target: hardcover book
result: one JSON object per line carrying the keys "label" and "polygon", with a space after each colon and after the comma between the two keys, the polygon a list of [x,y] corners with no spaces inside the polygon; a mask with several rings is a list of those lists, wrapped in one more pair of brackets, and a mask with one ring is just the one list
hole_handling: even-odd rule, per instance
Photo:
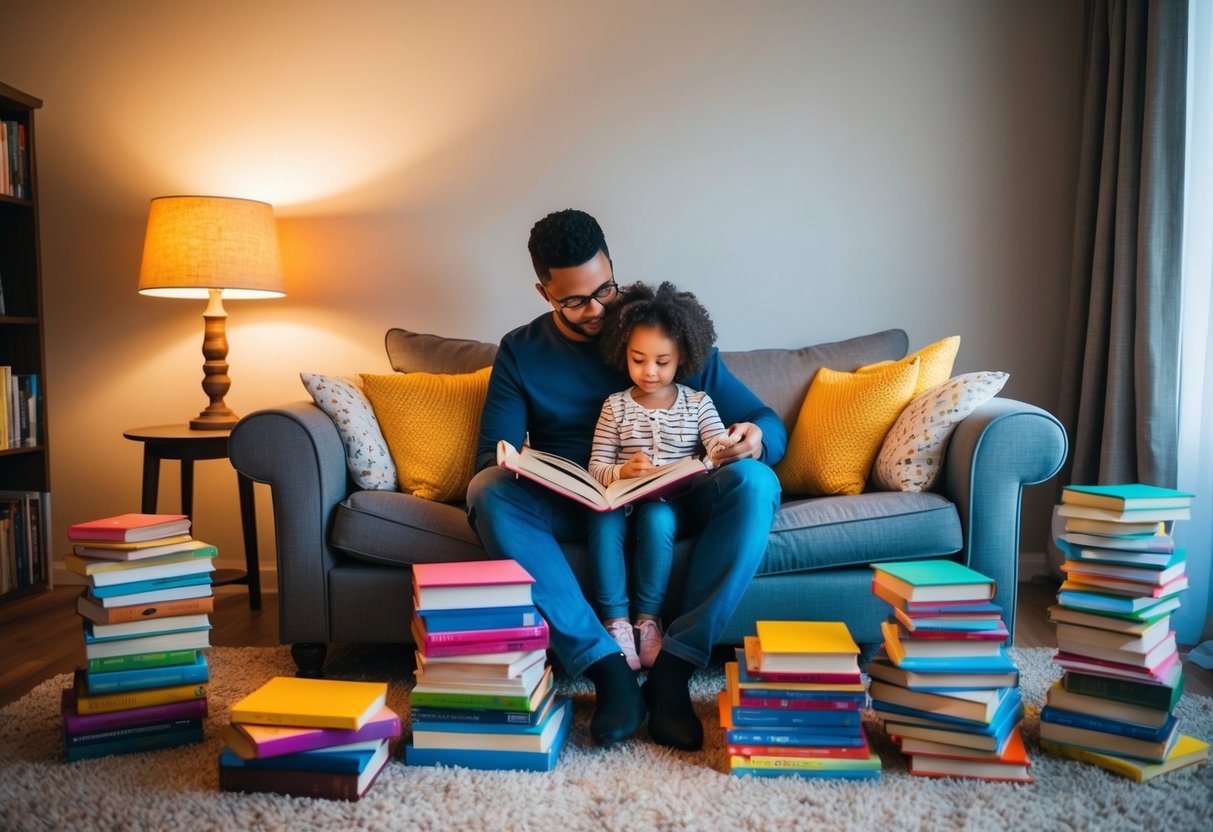
{"label": "hardcover book", "polygon": [[1019,675],[1017,669],[989,672],[918,671],[895,665],[882,650],[869,663],[867,670],[872,679],[878,679],[913,690],[938,691],[984,689],[1012,687],[1018,685]]}
{"label": "hardcover book", "polygon": [[855,684],[862,683],[862,677],[856,660],[855,666],[846,672],[790,671],[768,671],[758,670],[762,658],[757,636],[744,636],[744,648],[737,648],[735,652],[737,663],[745,669],[747,677],[756,681],[769,682],[781,682],[835,684]]}
{"label": "hardcover book", "polygon": [[558,696],[555,703],[541,723],[521,726],[505,724],[491,725],[481,725],[462,723],[431,723],[414,721],[412,725],[412,744],[414,748],[547,752],[554,742],[564,722],[573,720],[571,700]]}
{"label": "hardcover book", "polygon": [[268,757],[258,757],[250,759],[239,757],[244,767],[255,769],[324,772],[339,774],[358,774],[364,771],[381,749],[388,748],[388,739],[377,739]]}
{"label": "hardcover book", "polygon": [[98,694],[93,694],[87,690],[86,670],[77,667],[74,680],[77,713],[81,715],[102,713],[179,702],[194,699],[202,699],[206,697],[207,685],[203,683],[190,684]]}
{"label": "hardcover book", "polygon": [[478,708],[454,708],[421,706],[411,702],[410,712],[414,722],[438,723],[462,723],[492,725],[500,724],[517,725],[534,725],[542,720],[554,703],[555,693],[554,688],[546,694],[533,711],[521,710],[505,710]]}
{"label": "hardcover book", "polygon": [[143,514],[134,513],[120,515],[69,525],[68,538],[73,541],[135,542],[184,534],[189,531],[190,523],[188,516],[183,514]]}
{"label": "hardcover book", "polygon": [[231,707],[231,722],[356,730],[372,718],[386,703],[387,683],[287,677],[274,677]]}
{"label": "hardcover book", "polygon": [[155,538],[145,541],[121,542],[92,541],[74,544],[73,553],[81,557],[119,561],[133,561],[153,558],[191,550],[196,547],[205,548],[208,544],[193,540],[187,533],[164,538]]}
{"label": "hardcover book", "polygon": [[531,605],[531,585],[534,579],[520,564],[510,559],[495,560],[413,564],[414,604],[416,610],[481,608]]}
{"label": "hardcover book", "polygon": [[1139,783],[1172,771],[1207,762],[1209,755],[1209,745],[1199,739],[1181,734],[1163,761],[1152,763],[1124,756],[1097,751],[1074,745],[1043,739],[1040,746],[1047,752],[1068,757],[1098,766],[1131,779]]}
{"label": "hardcover book", "polygon": [[400,716],[385,704],[360,729],[309,728],[284,725],[272,725],[229,723],[220,727],[221,737],[229,749],[242,759],[270,758],[372,740],[397,738],[401,732]]}
{"label": "hardcover book", "polygon": [[1158,740],[1139,739],[1112,733],[1049,721],[1043,719],[1040,723],[1040,740],[1069,744],[1087,749],[1120,756],[1136,757],[1150,762],[1159,763],[1165,762],[1178,740],[1179,732],[1176,724],[1169,734]]}
{"label": "hardcover book", "polygon": [[69,762],[118,754],[140,753],[202,742],[203,738],[202,720],[195,720],[196,727],[174,728],[152,733],[143,733],[111,740],[95,742],[83,745],[75,745],[65,746],[65,757]]}
{"label": "hardcover book", "polygon": [[756,624],[757,672],[816,673],[854,675],[859,673],[857,658],[859,650],[845,623],[837,621],[784,621],[758,620]]}
{"label": "hardcover book", "polygon": [[388,744],[384,742],[378,751],[371,757],[362,771],[341,773],[252,767],[229,749],[222,749],[219,758],[219,788],[224,791],[247,792],[271,792],[291,796],[355,801],[363,797],[390,759]]}
{"label": "hardcover book", "polygon": [[546,660],[546,651],[542,649],[523,651],[511,651],[498,653],[471,654],[463,656],[429,656],[419,651],[414,651],[417,671],[423,671],[432,678],[443,676],[450,678],[479,677],[500,678],[516,678],[526,670]]}
{"label": "hardcover book", "polygon": [[920,776],[974,778],[989,781],[1034,782],[1029,772],[1030,762],[1018,728],[1015,728],[1000,754],[995,757],[976,758],[959,754],[933,753],[908,753],[910,774]]}
{"label": "hardcover book", "polygon": [[711,469],[711,463],[695,457],[689,457],[652,469],[648,474],[638,477],[618,480],[605,488],[588,470],[571,460],[524,445],[520,452],[504,439],[498,442],[497,461],[504,468],[578,502],[596,511],[609,511],[640,499],[654,499],[668,497],[688,488],[693,480]]}
{"label": "hardcover book", "polygon": [[1088,715],[1099,719],[1112,720],[1156,730],[1164,726],[1171,715],[1171,710],[1152,708],[1074,692],[1066,689],[1059,680],[1052,685],[1047,693],[1046,704],[1059,710]]}
{"label": "hardcover book", "polygon": [[995,595],[996,586],[993,580],[969,568],[950,560],[938,559],[873,564],[874,582],[887,588],[900,597],[913,602],[963,601],[972,603],[990,601]]}
{"label": "hardcover book", "polygon": [[788,709],[755,707],[735,705],[727,690],[718,693],[718,714],[723,728],[771,728],[785,726],[789,728],[807,728],[817,725],[840,727],[857,727],[861,725],[861,711],[857,709]]}
{"label": "hardcover book", "polygon": [[105,608],[139,605],[145,606],[162,604],[166,602],[187,599],[208,598],[214,595],[209,577],[204,581],[199,583],[123,594],[101,596],[90,590],[89,600]]}
{"label": "hardcover book", "polygon": [[106,640],[95,640],[85,631],[85,653],[88,659],[96,659],[163,651],[190,650],[202,650],[210,647],[209,623],[207,628],[182,632]]}
{"label": "hardcover book", "polygon": [[949,716],[977,722],[990,723],[1005,700],[1015,688],[976,689],[939,692],[913,690],[883,681],[874,679],[870,687],[870,694],[876,707],[893,703],[904,707],[927,712],[936,716]]}
{"label": "hardcover book", "polygon": [[481,750],[434,748],[415,748],[411,742],[405,745],[405,763],[411,766],[445,765],[484,770],[502,769],[511,770],[548,771],[555,767],[573,721],[571,718],[563,718],[556,735],[546,751]]}
{"label": "hardcover book", "polygon": [[81,714],[77,712],[75,688],[65,687],[61,696],[61,713],[65,730],[71,733],[89,732],[118,729],[134,725],[184,718],[205,718],[208,714],[208,700],[204,697],[157,705],[91,714]]}
{"label": "hardcover book", "polygon": [[96,673],[86,672],[87,689],[94,694],[203,683],[209,681],[209,671],[205,654],[198,652],[196,661],[192,664],[145,668]]}
{"label": "hardcover book", "polygon": [[172,651],[161,651],[117,656],[88,660],[86,670],[91,673],[99,673],[144,668],[186,665],[195,663],[199,654],[197,650],[176,650]]}
{"label": "hardcover book", "polygon": [[1191,505],[1194,494],[1170,488],[1140,483],[1123,483],[1121,484],[1095,485],[1072,484],[1065,486],[1062,493],[1062,502],[1067,504],[1084,505],[1121,511],[1127,510],[1183,507]]}
{"label": "hardcover book", "polygon": [[435,633],[453,631],[500,629],[537,626],[541,620],[538,610],[532,605],[483,608],[465,608],[449,610],[421,610],[417,613],[423,620],[425,631]]}
{"label": "hardcover book", "polygon": [[1173,711],[1183,693],[1183,667],[1177,662],[1170,669],[1166,677],[1159,681],[1146,682],[1115,678],[1103,674],[1069,671],[1063,674],[1061,682],[1067,691],[1093,697],[1097,697],[1153,709],[1164,710],[1169,713]]}
{"label": "hardcover book", "polygon": [[[1056,508],[1058,516],[1068,519],[1077,518],[1115,522],[1119,521],[1140,522],[1145,520],[1160,522],[1190,519],[1190,507],[1176,507],[1141,509],[1127,509],[1123,510],[1064,503]],[[1074,532],[1074,534],[1087,534]]]}
{"label": "hardcover book", "polygon": [[485,645],[498,645],[502,643],[530,639],[546,639],[550,636],[547,623],[542,618],[537,625],[524,627],[502,628],[462,631],[429,632],[420,616],[414,616],[411,622],[411,630],[417,644],[427,656],[440,654],[431,653],[432,648],[448,645],[481,645],[482,649],[474,652],[486,653],[505,652]]}
{"label": "hardcover book", "polygon": [[111,624],[98,624],[85,619],[85,632],[91,635],[93,640],[107,640],[117,638],[126,638],[207,629],[211,628],[209,615],[202,613],[135,620]]}
{"label": "hardcover book", "polygon": [[97,624],[113,624],[193,614],[213,614],[214,596],[210,594],[203,597],[144,604],[136,604],[121,606],[105,606],[89,596],[85,589],[78,598],[76,608],[81,616]]}
{"label": "hardcover book", "polygon": [[1002,655],[1005,636],[997,640],[984,640],[961,638],[923,638],[920,633],[912,635],[890,621],[883,621],[881,625],[886,650],[891,659],[900,666],[905,659],[927,659],[941,661],[974,658],[995,658]]}
{"label": "hardcover book", "polygon": [[[213,572],[215,568],[210,556],[182,561],[142,566],[136,569],[111,570],[97,569],[86,575],[89,586],[94,588],[105,587],[132,586],[146,582],[188,576],[195,576]],[[74,559],[83,563],[83,558],[69,554],[66,558],[69,563]],[[88,570],[88,563],[83,568]],[[140,592],[145,587],[140,586]]]}
{"label": "hardcover book", "polygon": [[541,680],[530,694],[496,694],[468,692],[457,692],[449,690],[425,690],[415,686],[410,695],[410,704],[433,707],[462,707],[504,710],[534,710],[553,687],[553,680],[551,668],[547,667]]}

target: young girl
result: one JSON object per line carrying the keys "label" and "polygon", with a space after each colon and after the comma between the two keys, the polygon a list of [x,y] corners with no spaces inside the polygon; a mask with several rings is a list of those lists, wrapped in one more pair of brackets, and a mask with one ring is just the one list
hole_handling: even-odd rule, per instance
{"label": "young girl", "polygon": [[[680,292],[666,281],[656,291],[641,282],[620,290],[620,298],[609,308],[599,342],[608,363],[627,371],[634,386],[610,396],[604,403],[594,434],[589,470],[603,485],[644,474],[655,467],[705,452],[709,460],[733,443],[710,397],[676,382],[699,371],[709,355],[716,336],[710,316],[691,292]],[[605,625],[633,670],[652,666],[662,645],[659,616],[669,583],[677,521],[677,500],[639,502],[615,511],[597,514],[590,521],[589,544],[595,579],[595,601]],[[636,624],[630,621],[625,545],[629,514],[635,530],[634,570]]]}

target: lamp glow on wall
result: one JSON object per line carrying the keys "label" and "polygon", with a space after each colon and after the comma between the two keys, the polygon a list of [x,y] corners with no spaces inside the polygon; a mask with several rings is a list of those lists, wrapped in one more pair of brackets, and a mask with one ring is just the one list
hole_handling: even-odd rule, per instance
{"label": "lamp glow on wall", "polygon": [[229,388],[224,299],[259,299],[285,296],[282,264],[272,206],[261,201],[211,196],[164,196],[151,200],[139,279],[139,293],[152,296],[209,300],[204,316],[205,330],[202,350],[204,357],[202,388],[211,402],[189,425],[198,430],[226,430],[234,426],[239,417],[223,402]]}

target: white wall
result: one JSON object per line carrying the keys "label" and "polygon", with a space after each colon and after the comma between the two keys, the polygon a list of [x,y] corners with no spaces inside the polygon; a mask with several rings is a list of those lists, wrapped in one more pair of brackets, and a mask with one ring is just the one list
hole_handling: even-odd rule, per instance
{"label": "white wall", "polygon": [[[296,373],[382,371],[382,333],[391,326],[490,340],[542,311],[524,245],[531,223],[553,209],[581,206],[602,220],[621,280],[672,280],[697,292],[714,315],[724,349],[796,346],[897,326],[908,329],[912,349],[954,332],[964,336],[956,372],[996,368],[1012,373],[1004,394],[1054,408],[1068,280],[1080,106],[1081,11],[1079,2],[942,0],[912,2],[548,0],[493,2],[126,0],[25,3],[3,0],[0,79],[46,101],[37,121],[56,551],[65,551],[67,523],[139,508],[140,447],[120,436],[124,428],[187,420],[207,404],[199,385],[202,304],[144,297],[135,291],[148,199],[162,194],[197,193],[260,198],[276,205],[287,268],[286,300],[228,303],[233,386],[227,400],[240,414],[304,395]],[[242,560],[234,477],[223,462],[199,463],[195,531],[235,564]],[[1023,548],[1043,550],[1050,494],[1030,488]],[[267,494],[259,486],[264,562],[273,563]],[[174,465],[162,473],[162,511],[177,505]]]}

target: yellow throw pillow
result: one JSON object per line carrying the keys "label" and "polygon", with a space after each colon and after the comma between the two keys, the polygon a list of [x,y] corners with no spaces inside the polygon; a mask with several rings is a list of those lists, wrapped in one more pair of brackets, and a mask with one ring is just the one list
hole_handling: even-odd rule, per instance
{"label": "yellow throw pillow", "polygon": [[898,361],[887,361],[861,367],[855,372],[866,373],[883,369],[894,364],[907,364],[916,359],[920,362],[918,379],[912,398],[934,388],[950,379],[953,365],[959,349],[961,338],[958,334],[937,341]]}
{"label": "yellow throw pillow", "polygon": [[888,431],[913,396],[919,373],[919,361],[916,357],[908,362],[898,361],[862,372],[840,372],[825,368],[818,370],[808,390],[789,440],[786,456],[774,469],[785,492],[812,496],[860,494],[863,490],[874,460]]}
{"label": "yellow throw pillow", "polygon": [[371,404],[397,470],[401,490],[424,499],[445,502],[463,500],[472,475],[481,415],[486,395],[491,367],[486,367],[471,374],[436,374],[420,372],[384,374],[361,374],[364,392]]}

